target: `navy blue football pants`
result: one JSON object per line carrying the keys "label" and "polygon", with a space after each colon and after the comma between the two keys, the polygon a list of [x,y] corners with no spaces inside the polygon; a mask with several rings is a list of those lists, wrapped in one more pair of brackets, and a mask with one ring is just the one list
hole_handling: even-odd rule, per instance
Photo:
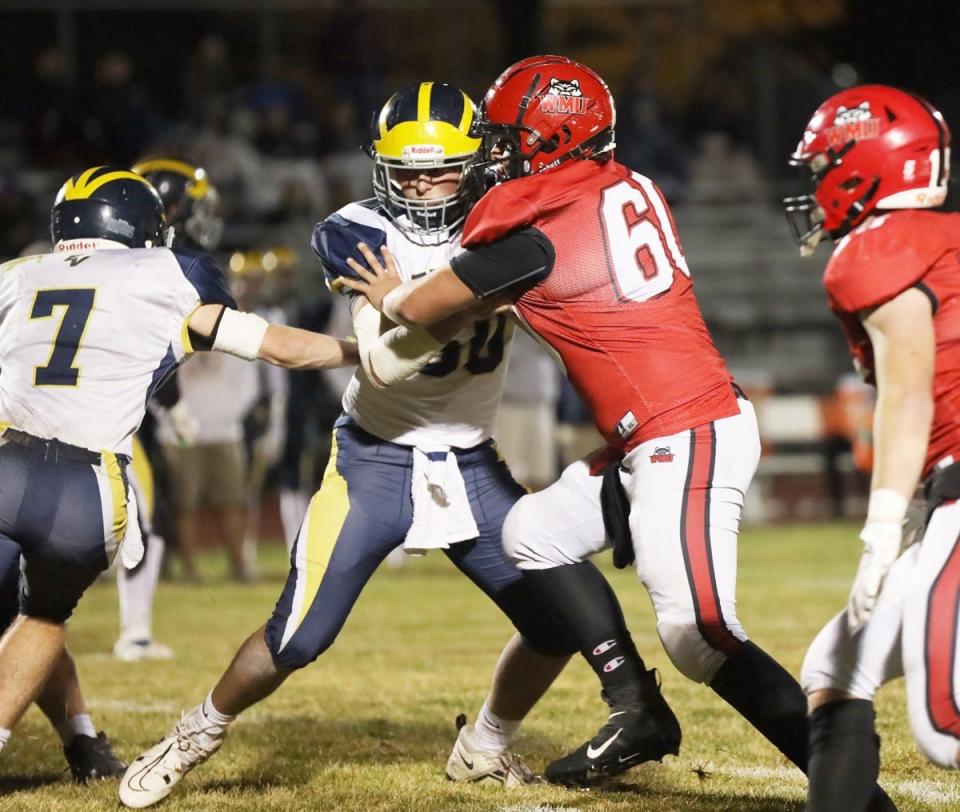
{"label": "navy blue football pants", "polygon": [[[266,630],[266,641],[278,666],[298,669],[313,661],[333,643],[364,586],[383,559],[403,541],[412,521],[411,481],[413,461],[413,449],[378,439],[347,418],[340,418],[335,428],[331,456],[320,490],[313,497],[291,554],[291,571]],[[456,543],[444,551],[450,560],[502,609],[531,648],[545,654],[570,654],[576,649],[567,644],[548,611],[501,549],[501,527],[506,514],[524,492],[499,457],[492,441],[473,448],[455,451],[479,533],[475,540]]]}

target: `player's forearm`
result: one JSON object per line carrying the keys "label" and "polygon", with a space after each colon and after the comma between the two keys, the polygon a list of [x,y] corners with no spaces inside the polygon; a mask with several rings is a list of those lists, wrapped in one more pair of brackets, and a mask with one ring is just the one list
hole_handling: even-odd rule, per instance
{"label": "player's forearm", "polygon": [[359,363],[359,355],[356,343],[331,336],[293,327],[278,325],[269,325],[258,353],[258,358],[283,367],[297,370],[334,368],[352,365]]}
{"label": "player's forearm", "polygon": [[905,386],[888,381],[880,388],[874,416],[873,432],[874,440],[874,460],[871,490],[893,489],[909,501],[914,493],[922,472],[927,450],[934,408],[931,388],[920,382]]}
{"label": "player's forearm", "polygon": [[384,297],[382,312],[389,318],[398,324],[410,327],[431,327],[474,304],[476,300],[471,291],[463,285],[448,267],[433,272],[422,279],[404,283],[396,287]]}

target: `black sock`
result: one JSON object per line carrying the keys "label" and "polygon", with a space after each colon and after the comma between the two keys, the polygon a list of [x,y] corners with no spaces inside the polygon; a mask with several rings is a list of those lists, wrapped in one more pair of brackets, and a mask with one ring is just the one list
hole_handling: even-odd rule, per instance
{"label": "black sock", "polygon": [[[805,695],[797,681],[780,665],[752,642],[746,641],[738,653],[730,656],[714,677],[710,687],[746,719],[791,761],[805,773],[813,769],[813,763],[808,764],[808,748],[812,746],[814,733],[807,720]],[[866,786],[871,787],[866,796],[871,799],[869,806],[843,808],[843,812],[865,809],[871,812],[896,812],[896,806],[881,788],[875,784],[877,773],[875,770]],[[811,778],[811,793],[815,781]]]}
{"label": "black sock", "polygon": [[809,788],[807,812],[862,812],[870,807],[875,791],[875,783],[879,773],[879,741],[874,728],[874,712],[872,703],[866,700],[838,700],[818,707],[809,717],[810,743]]}
{"label": "black sock", "polygon": [[718,670],[709,686],[736,710],[787,758],[806,773],[807,765],[807,703],[805,694],[797,681],[778,663],[752,642],[746,641],[738,652],[730,656]]}
{"label": "black sock", "polygon": [[565,628],[578,649],[596,673],[606,691],[639,681],[646,668],[634,645],[615,594],[600,571],[590,561],[540,570],[525,570],[523,574],[552,609]]}

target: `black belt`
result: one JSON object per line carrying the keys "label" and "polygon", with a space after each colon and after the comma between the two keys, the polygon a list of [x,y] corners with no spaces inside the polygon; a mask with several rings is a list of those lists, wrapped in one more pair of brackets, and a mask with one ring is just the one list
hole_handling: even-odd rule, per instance
{"label": "black belt", "polygon": [[101,465],[101,454],[84,448],[65,443],[56,439],[47,439],[36,437],[16,429],[8,428],[3,434],[3,438],[22,446],[42,451],[44,460],[52,462],[67,461],[95,465]]}
{"label": "black belt", "polygon": [[960,499],[960,462],[955,462],[931,474],[923,483],[923,491],[925,500],[927,504],[927,520],[937,507],[946,501]]}

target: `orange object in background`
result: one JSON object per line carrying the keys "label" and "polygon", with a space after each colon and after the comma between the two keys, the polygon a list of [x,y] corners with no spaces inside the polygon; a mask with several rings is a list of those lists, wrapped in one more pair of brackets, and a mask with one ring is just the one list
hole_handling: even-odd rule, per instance
{"label": "orange object in background", "polygon": [[856,374],[850,374],[840,378],[833,396],[824,403],[824,420],[829,432],[847,438],[850,443],[854,463],[857,469],[864,472],[871,472],[873,462],[872,423],[875,402],[875,389],[861,380]]}

